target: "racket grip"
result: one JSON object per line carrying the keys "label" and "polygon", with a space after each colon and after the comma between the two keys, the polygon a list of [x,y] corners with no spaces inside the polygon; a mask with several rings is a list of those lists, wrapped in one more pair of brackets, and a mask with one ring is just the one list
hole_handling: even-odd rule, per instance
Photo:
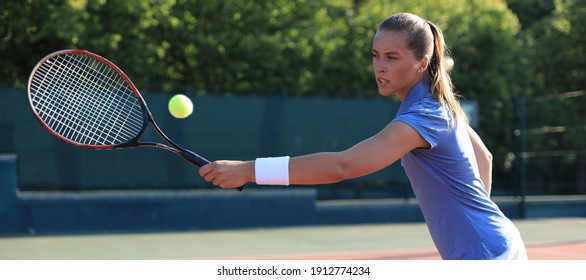
{"label": "racket grip", "polygon": [[186,160],[198,167],[198,168],[208,164],[210,163],[210,161],[202,157],[197,154],[186,149],[185,149],[182,154],[182,157]]}
{"label": "racket grip", "polygon": [[[182,154],[182,157],[199,168],[210,163],[210,161],[189,150],[185,149]],[[243,191],[244,186],[239,187],[235,189],[240,192]]]}

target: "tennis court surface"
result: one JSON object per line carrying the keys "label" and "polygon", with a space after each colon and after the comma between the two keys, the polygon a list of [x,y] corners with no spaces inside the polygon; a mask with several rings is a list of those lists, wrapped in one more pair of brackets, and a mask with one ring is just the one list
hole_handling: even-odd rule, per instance
{"label": "tennis court surface", "polygon": [[[70,260],[74,259],[111,260],[133,259],[140,260],[183,259],[286,260],[440,260],[424,223],[414,224],[385,224],[272,228],[214,231],[200,231],[161,233],[107,234],[93,235],[0,237],[0,260]],[[551,219],[517,220],[513,221],[519,228],[527,246],[529,258],[533,260],[586,260],[586,218],[556,218]]]}

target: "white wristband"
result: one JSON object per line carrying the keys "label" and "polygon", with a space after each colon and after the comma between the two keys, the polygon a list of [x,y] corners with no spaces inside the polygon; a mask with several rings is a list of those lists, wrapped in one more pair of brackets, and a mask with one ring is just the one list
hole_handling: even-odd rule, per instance
{"label": "white wristband", "polygon": [[256,183],[260,185],[289,185],[289,156],[285,156],[281,157],[257,158],[255,161],[255,173]]}

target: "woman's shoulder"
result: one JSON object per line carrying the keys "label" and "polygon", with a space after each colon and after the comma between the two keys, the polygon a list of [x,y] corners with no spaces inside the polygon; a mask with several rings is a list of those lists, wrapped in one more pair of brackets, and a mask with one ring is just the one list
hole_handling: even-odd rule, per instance
{"label": "woman's shoulder", "polygon": [[433,98],[431,91],[422,95],[420,99],[414,102],[407,112],[412,113],[428,115],[434,115],[440,117],[446,117],[445,107],[442,107],[438,101]]}

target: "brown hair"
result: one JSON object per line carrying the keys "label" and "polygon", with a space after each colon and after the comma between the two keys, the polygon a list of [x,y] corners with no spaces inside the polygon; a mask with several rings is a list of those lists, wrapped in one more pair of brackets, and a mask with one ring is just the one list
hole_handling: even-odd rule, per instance
{"label": "brown hair", "polygon": [[447,50],[441,29],[435,24],[416,15],[408,13],[398,13],[387,18],[379,24],[378,31],[393,31],[405,34],[407,38],[406,44],[407,48],[411,50],[417,60],[423,59],[426,55],[430,54],[430,60],[427,69],[427,78],[429,78],[432,96],[441,104],[446,106],[457,124],[459,120],[463,120],[468,124],[468,120],[456,96],[450,76],[444,64],[444,58]]}

